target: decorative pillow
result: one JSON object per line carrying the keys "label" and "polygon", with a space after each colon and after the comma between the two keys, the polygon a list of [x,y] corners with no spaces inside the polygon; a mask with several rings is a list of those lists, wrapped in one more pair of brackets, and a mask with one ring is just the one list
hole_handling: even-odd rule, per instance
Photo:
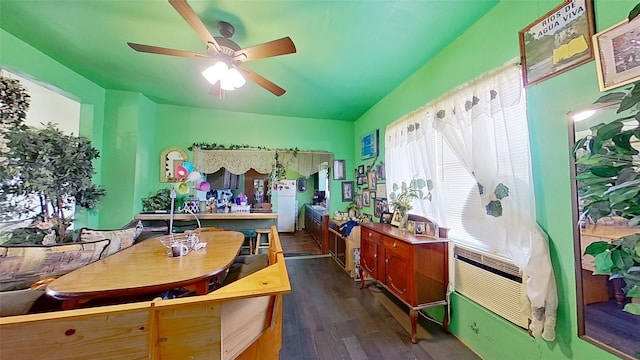
{"label": "decorative pillow", "polygon": [[27,288],[36,282],[44,279],[57,277],[100,259],[102,254],[109,245],[111,240],[106,239],[97,241],[59,244],[49,246],[39,245],[10,245],[0,246],[0,291],[14,290]]}
{"label": "decorative pillow", "polygon": [[110,239],[111,243],[103,255],[102,258],[109,256],[117,252],[132,246],[141,233],[142,231],[142,225],[140,221],[135,228],[112,230],[97,230],[85,228],[80,229],[79,238],[82,241],[93,241],[105,239]]}

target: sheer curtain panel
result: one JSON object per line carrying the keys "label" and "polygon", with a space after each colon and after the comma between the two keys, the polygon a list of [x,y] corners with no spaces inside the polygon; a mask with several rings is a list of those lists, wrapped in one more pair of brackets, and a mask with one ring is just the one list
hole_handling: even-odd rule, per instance
{"label": "sheer curtain panel", "polygon": [[403,181],[417,173],[434,181],[433,200],[413,207],[424,214],[434,217],[444,226],[451,227],[450,235],[456,240],[511,259],[525,274],[532,321],[530,328],[534,336],[550,341],[554,340],[557,304],[557,293],[554,275],[549,256],[548,240],[535,221],[535,204],[532,181],[525,95],[519,66],[509,65],[494,71],[459,87],[388,126],[385,138],[385,157],[387,169],[387,184]]}

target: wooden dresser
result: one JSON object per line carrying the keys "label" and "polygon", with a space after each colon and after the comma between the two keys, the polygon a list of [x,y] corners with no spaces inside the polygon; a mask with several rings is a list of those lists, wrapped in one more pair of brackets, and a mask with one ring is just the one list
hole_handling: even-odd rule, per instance
{"label": "wooden dresser", "polygon": [[[388,224],[372,223],[361,224],[361,259],[360,263],[361,279],[366,279],[367,275],[383,286],[409,307],[411,323],[411,342],[416,343],[416,331],[418,312],[425,308],[436,306],[445,306],[445,314],[442,323],[444,329],[448,332],[448,304],[446,295],[448,284],[448,239],[434,239],[429,237],[415,236],[407,232],[403,232]],[[365,287],[365,281],[361,281],[361,288]]]}

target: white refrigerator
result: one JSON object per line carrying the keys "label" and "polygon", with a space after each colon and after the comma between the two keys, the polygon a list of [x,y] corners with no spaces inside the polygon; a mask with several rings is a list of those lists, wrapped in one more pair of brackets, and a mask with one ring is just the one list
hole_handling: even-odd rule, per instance
{"label": "white refrigerator", "polygon": [[274,206],[278,215],[277,224],[277,228],[278,232],[295,232],[297,215],[296,184],[296,180],[279,180],[276,185],[275,196],[277,202]]}

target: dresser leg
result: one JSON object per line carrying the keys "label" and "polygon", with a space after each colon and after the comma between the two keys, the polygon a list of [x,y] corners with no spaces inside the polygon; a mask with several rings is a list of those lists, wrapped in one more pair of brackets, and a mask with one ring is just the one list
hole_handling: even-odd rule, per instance
{"label": "dresser leg", "polygon": [[409,312],[411,324],[411,342],[415,344],[416,342],[417,344],[417,323],[418,313],[415,309],[410,309]]}

